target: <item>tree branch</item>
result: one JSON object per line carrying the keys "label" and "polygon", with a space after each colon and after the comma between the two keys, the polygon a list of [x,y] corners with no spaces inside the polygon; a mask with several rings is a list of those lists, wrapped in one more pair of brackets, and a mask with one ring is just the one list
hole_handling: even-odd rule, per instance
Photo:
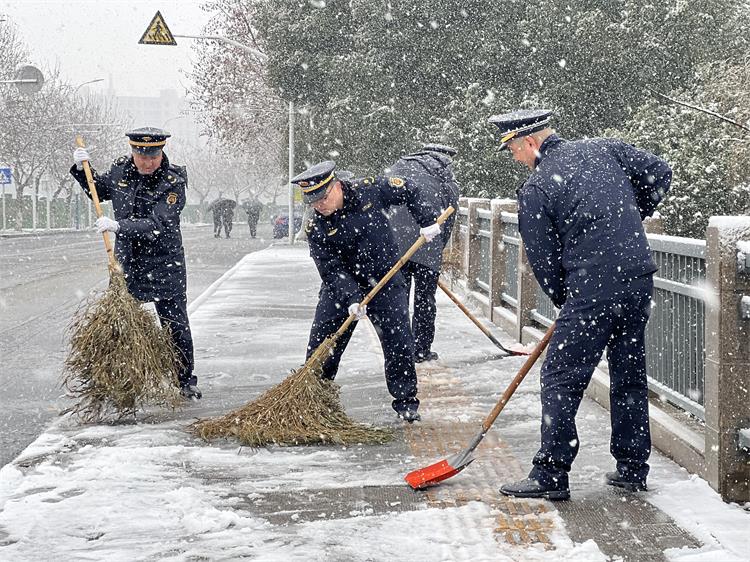
{"label": "tree branch", "polygon": [[708,114],[742,129],[750,133],[750,128],[739,123],[716,112],[672,98],[655,90],[648,88],[650,92],[660,97],[678,105],[682,106]]}

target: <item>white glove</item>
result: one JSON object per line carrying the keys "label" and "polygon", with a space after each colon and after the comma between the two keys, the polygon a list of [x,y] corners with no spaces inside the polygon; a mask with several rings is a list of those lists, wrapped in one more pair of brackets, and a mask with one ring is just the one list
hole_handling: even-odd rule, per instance
{"label": "white glove", "polygon": [[353,303],[348,307],[348,311],[350,315],[355,314],[355,320],[360,320],[367,315],[366,309],[366,305],[360,306],[360,303]]}
{"label": "white glove", "polygon": [[88,152],[85,148],[80,147],[76,148],[73,154],[73,158],[77,169],[82,171],[83,167],[83,161],[87,161],[91,159]]}
{"label": "white glove", "polygon": [[420,234],[423,235],[428,243],[430,242],[437,236],[441,233],[441,227],[437,222],[429,226],[420,228]]}
{"label": "white glove", "polygon": [[95,223],[95,227],[98,233],[109,232],[117,233],[120,227],[118,222],[106,216],[102,216],[97,219]]}

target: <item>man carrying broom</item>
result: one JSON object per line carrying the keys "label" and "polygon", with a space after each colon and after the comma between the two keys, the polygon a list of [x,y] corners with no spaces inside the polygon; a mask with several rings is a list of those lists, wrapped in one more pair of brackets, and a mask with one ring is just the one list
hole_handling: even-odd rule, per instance
{"label": "man carrying broom", "polygon": [[[118,158],[107,172],[100,174],[92,170],[99,200],[112,200],[115,220],[103,215],[94,223],[98,233],[111,232],[116,235],[115,252],[125,274],[128,290],[135,298],[145,302],[153,302],[162,325],[169,326],[173,342],[180,353],[182,359],[178,377],[181,395],[187,399],[200,399],[202,394],[196,385],[198,380],[194,374],[193,344],[187,312],[185,259],[180,228],[180,214],[186,202],[187,177],[186,168],[171,164],[162,150],[170,134],[160,129],[147,127],[126,133],[133,154]],[[86,148],[77,148],[73,155],[75,163],[70,172],[90,198],[82,162],[90,160]]]}
{"label": "man carrying broom", "polygon": [[[413,337],[409,325],[408,294],[403,276],[399,273],[393,277],[366,307],[358,304],[399,259],[400,255],[384,212],[392,205],[405,204],[415,218],[428,242],[440,234],[440,225],[436,223],[439,210],[421,201],[418,188],[400,177],[381,177],[350,181],[336,175],[334,161],[326,161],[315,165],[291,180],[300,187],[304,201],[316,211],[305,227],[311,254],[323,281],[307,350],[308,359],[325,339],[336,331],[350,314],[356,314],[358,319],[369,316],[380,339],[385,359],[385,372],[388,389],[393,398],[392,406],[400,418],[410,423],[419,420]],[[332,354],[323,366],[323,378],[333,380],[336,375],[340,359],[353,332],[356,321],[340,337]]]}

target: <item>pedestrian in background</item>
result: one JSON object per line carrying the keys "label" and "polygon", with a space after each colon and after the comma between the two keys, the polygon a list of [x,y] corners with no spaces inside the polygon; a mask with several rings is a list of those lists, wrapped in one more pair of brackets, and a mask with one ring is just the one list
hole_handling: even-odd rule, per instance
{"label": "pedestrian in background", "polygon": [[263,205],[254,194],[252,197],[243,202],[242,206],[247,215],[247,219],[251,238],[256,238],[257,226],[263,206]]}
{"label": "pedestrian in background", "polygon": [[225,238],[229,239],[233,225],[234,215],[234,210],[237,204],[236,201],[229,199],[223,199],[221,206],[221,218],[225,234]]}
{"label": "pedestrian in background", "polygon": [[[415,363],[438,359],[438,354],[431,349],[434,338],[437,309],[435,296],[443,260],[443,251],[450,239],[455,219],[454,213],[442,226],[440,242],[423,245],[401,269],[407,281],[407,292],[413,284],[414,292],[414,305],[411,321],[415,350]],[[427,144],[421,150],[402,157],[388,169],[385,173],[406,178],[412,182],[420,192],[420,198],[438,209],[458,208],[459,189],[453,171],[452,158],[457,152],[453,148],[438,144]],[[388,215],[401,255],[407,251],[419,235],[419,227],[411,213],[403,206],[393,206]]]}
{"label": "pedestrian in background", "polygon": [[616,139],[596,138],[574,141],[562,140],[549,126],[553,113],[543,110],[509,112],[489,119],[501,130],[501,149],[509,149],[514,159],[528,167],[532,173],[518,192],[519,229],[531,267],[540,286],[560,310],[541,372],[541,396],[542,406],[541,445],[533,460],[533,467],[527,479],[500,487],[503,494],[519,497],[543,497],[555,500],[569,499],[568,473],[580,447],[575,418],[583,394],[606,346],[610,381],[611,436],[610,449],[618,469],[605,475],[607,484],[631,491],[645,490],[651,448],[644,336],[651,306],[652,278],[656,268],[641,221],[651,215],[670,187],[672,172],[665,160]]}
{"label": "pedestrian in background", "polygon": [[[170,163],[163,149],[170,134],[160,129],[148,127],[126,133],[132,154],[116,159],[107,172],[99,173],[92,169],[97,195],[101,201],[112,201],[114,220],[106,216],[98,218],[95,225],[99,233],[112,232],[115,236],[115,253],[124,273],[129,292],[138,300],[154,303],[160,322],[170,328],[172,339],[182,358],[178,377],[181,394],[188,399],[201,399],[201,392],[197,387],[197,377],[193,374],[194,364],[193,343],[187,311],[185,258],[180,227],[180,215],[185,205],[188,181],[186,169]],[[73,155],[75,163],[69,171],[91,198],[82,162],[90,160],[86,148],[77,148]]]}
{"label": "pedestrian in background", "polygon": [[207,208],[207,211],[212,213],[213,225],[213,232],[215,238],[221,238],[222,214],[222,210],[220,204],[223,200],[221,197],[212,202]]}

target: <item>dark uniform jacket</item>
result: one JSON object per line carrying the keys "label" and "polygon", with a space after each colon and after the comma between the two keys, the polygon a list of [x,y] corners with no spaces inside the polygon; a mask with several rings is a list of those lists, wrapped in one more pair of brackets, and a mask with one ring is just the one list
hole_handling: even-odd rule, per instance
{"label": "dark uniform jacket", "polygon": [[[119,222],[119,230],[116,235],[115,253],[124,270],[129,291],[135,297],[144,301],[177,297],[186,293],[186,275],[185,260],[180,229],[180,214],[186,202],[187,177],[186,168],[170,164],[165,153],[161,166],[152,174],[145,176],[138,174],[131,155],[116,159],[107,173],[93,172],[99,200],[112,200],[115,220]],[[70,172],[90,197],[84,171],[78,171],[74,165]]]}
{"label": "dark uniform jacket", "polygon": [[[391,205],[406,204],[422,227],[435,223],[440,211],[428,203],[420,202],[418,189],[410,181],[399,178],[365,178],[354,182],[342,181],[344,192],[344,207],[327,217],[315,212],[306,227],[310,252],[322,279],[320,299],[330,301],[334,308],[327,316],[346,315],[347,307],[361,300],[386,274],[401,256],[386,216],[386,211]],[[405,286],[405,280],[399,271],[368,305],[374,309],[388,307],[388,288],[396,285]]]}
{"label": "dark uniform jacket", "polygon": [[542,144],[536,168],[519,191],[519,227],[535,277],[556,306],[561,307],[569,294],[605,298],[630,280],[655,272],[657,268],[651,254],[641,220],[651,215],[670,187],[672,173],[667,163],[656,156],[615,139],[598,138],[568,142],[552,134]]}
{"label": "dark uniform jacket", "polygon": [[[439,210],[443,210],[452,205],[457,212],[459,194],[458,187],[453,176],[451,159],[445,155],[432,152],[421,152],[403,157],[389,169],[394,175],[407,178],[416,185],[420,192],[420,198]],[[393,206],[390,212],[390,220],[400,252],[404,254],[419,236],[419,226],[407,208],[403,206]],[[410,260],[439,272],[442,264],[442,252],[450,237],[457,213],[453,213],[442,225],[441,238],[423,245]]]}

